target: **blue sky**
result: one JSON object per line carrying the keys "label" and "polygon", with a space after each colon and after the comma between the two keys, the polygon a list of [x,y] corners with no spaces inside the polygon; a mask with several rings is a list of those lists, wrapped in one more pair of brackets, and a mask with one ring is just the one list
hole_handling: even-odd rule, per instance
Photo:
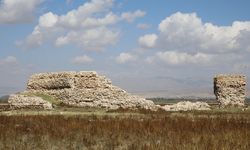
{"label": "blue sky", "polygon": [[167,95],[183,93],[189,95],[195,95],[199,93],[212,93],[212,79],[215,74],[226,73],[237,73],[250,74],[250,8],[250,1],[246,0],[216,0],[204,1],[190,0],[186,1],[178,0],[105,0],[0,0],[0,38],[1,42],[0,49],[0,95],[7,94],[23,90],[29,76],[37,72],[79,70],[93,70],[112,79],[113,83],[131,92],[147,92],[164,91]]}

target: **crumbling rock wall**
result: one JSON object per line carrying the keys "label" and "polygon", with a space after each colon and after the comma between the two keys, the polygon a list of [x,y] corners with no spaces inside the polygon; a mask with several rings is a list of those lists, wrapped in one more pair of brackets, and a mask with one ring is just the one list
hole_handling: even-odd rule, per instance
{"label": "crumbling rock wall", "polygon": [[111,81],[102,76],[97,75],[97,73],[92,71],[88,72],[80,71],[82,72],[62,72],[46,73],[36,74],[32,75],[28,82],[27,86],[27,90],[24,92],[35,92],[48,94],[54,96],[67,105],[82,107],[99,107],[111,109],[116,109],[120,108],[127,109],[145,109],[156,110],[157,108],[152,101],[146,100],[143,98],[131,95],[125,91],[111,84]]}
{"label": "crumbling rock wall", "polygon": [[214,79],[214,92],[215,96],[221,107],[230,106],[244,106],[245,102],[246,92],[245,86],[246,88],[246,76],[242,75],[216,75]]}

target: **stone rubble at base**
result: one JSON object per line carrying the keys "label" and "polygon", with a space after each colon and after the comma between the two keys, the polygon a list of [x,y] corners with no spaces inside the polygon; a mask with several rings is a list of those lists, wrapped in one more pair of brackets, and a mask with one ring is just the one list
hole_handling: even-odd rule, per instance
{"label": "stone rubble at base", "polygon": [[39,109],[43,109],[47,110],[52,109],[52,104],[46,101],[39,97],[33,96],[28,96],[20,94],[12,94],[11,96],[10,94],[8,101],[11,105],[10,104],[10,109],[34,109],[32,108]]}
{"label": "stone rubble at base", "polygon": [[182,101],[180,102],[179,102],[175,104],[162,106],[161,108],[166,111],[184,111],[199,110],[211,110],[211,107],[205,102],[194,102],[186,101]]}

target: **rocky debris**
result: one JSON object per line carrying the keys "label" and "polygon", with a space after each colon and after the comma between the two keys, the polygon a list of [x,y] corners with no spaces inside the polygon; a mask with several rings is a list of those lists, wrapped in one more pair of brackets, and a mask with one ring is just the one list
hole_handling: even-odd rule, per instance
{"label": "rocky debris", "polygon": [[118,108],[127,109],[138,109],[157,110],[157,108],[152,101],[136,96],[134,96],[121,89],[117,87],[112,85],[110,80],[105,78],[104,76],[99,76],[96,72],[90,71],[85,72],[84,70],[80,72],[60,72],[44,73],[36,74],[32,75],[27,84],[27,90],[23,93],[44,93],[55,97],[63,103],[67,105],[81,107],[95,107],[111,109],[120,109]]}
{"label": "rocky debris", "polygon": [[19,109],[23,108],[27,109],[25,108],[32,109],[34,108],[39,109],[44,109],[49,110],[47,109],[52,109],[52,104],[44,100],[40,97],[24,95],[20,94],[13,94],[9,96],[8,102],[10,105],[11,109]]}
{"label": "rocky debris", "polygon": [[216,75],[214,79],[214,93],[218,102],[219,102],[220,107],[233,106],[239,106],[241,107],[245,105],[246,91],[245,86],[246,88],[246,76],[242,75]]}
{"label": "rocky debris", "polygon": [[1,104],[0,102],[0,112],[3,111],[11,110],[10,109],[10,105],[5,103],[6,104]]}
{"label": "rocky debris", "polygon": [[175,104],[162,106],[161,108],[166,111],[183,111],[198,110],[211,110],[211,107],[205,102],[195,102],[185,101],[181,101],[183,102],[179,102]]}

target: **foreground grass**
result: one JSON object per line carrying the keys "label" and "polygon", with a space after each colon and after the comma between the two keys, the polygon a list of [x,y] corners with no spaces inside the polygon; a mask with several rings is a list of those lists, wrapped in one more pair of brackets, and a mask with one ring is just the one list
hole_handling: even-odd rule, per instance
{"label": "foreground grass", "polygon": [[[52,111],[49,115],[44,112],[34,113],[35,111],[27,113],[24,111],[18,115],[14,113],[6,115],[3,112],[0,116],[0,149],[59,149],[122,149],[142,149],[144,150],[151,149],[155,150],[160,149],[213,149],[250,149],[250,112],[177,112],[173,113],[159,112],[113,112],[107,113],[102,111],[90,112],[68,110]],[[67,113],[72,115],[66,115]]]}

